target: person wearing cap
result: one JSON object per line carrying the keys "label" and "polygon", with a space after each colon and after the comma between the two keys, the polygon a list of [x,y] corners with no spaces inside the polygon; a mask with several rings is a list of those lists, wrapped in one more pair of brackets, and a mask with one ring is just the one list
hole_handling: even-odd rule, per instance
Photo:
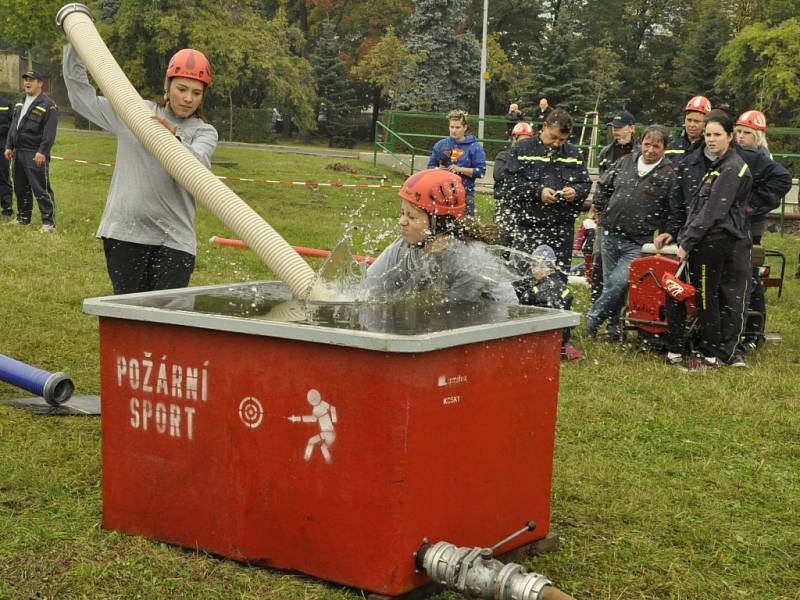
{"label": "person wearing cap", "polygon": [[[612,130],[613,142],[602,148],[598,156],[598,170],[600,177],[622,157],[640,150],[640,145],[635,136],[635,118],[629,111],[621,110],[615,114],[612,120],[607,124]],[[591,302],[596,302],[603,290],[603,281],[604,273],[602,259],[602,229],[598,229],[597,233],[594,239],[594,246],[592,254],[591,289]]]}
{"label": "person wearing cap", "polygon": [[511,213],[507,204],[512,201],[518,186],[522,185],[520,178],[520,163],[510,150],[523,139],[533,137],[533,129],[531,125],[523,121],[516,124],[510,132],[512,141],[511,147],[498,153],[495,158],[493,168],[494,187],[493,192],[495,203],[494,219],[496,224],[501,227],[503,231],[509,231],[512,225],[509,221]]}
{"label": "person wearing cap", "polygon": [[[116,112],[108,99],[99,96],[89,81],[85,65],[71,44],[66,44],[63,55],[63,73],[71,105],[76,112],[117,137],[117,156],[106,203],[96,236],[102,240],[107,269],[115,294],[119,294],[184,287],[188,285],[194,267],[197,243],[194,223],[196,210],[194,197],[174,179],[140,142]],[[145,102],[153,120],[159,123],[205,166],[209,167],[218,139],[217,131],[203,116],[202,103],[207,90],[212,83],[211,65],[201,52],[185,47],[170,58],[165,75],[163,101]]]}
{"label": "person wearing cap", "polygon": [[600,177],[593,205],[600,211],[600,221],[603,232],[602,268],[605,283],[601,295],[592,305],[587,315],[584,335],[594,337],[604,321],[608,320],[607,338],[613,341],[621,340],[620,312],[625,304],[629,281],[630,263],[641,255],[641,246],[652,241],[656,232],[666,230],[672,214],[675,222],[685,213],[673,207],[677,177],[675,167],[663,156],[669,140],[669,132],[664,126],[655,124],[647,127],[643,133],[641,150],[620,159]]}
{"label": "person wearing cap", "polygon": [[43,93],[44,76],[36,71],[28,71],[22,75],[26,95],[24,101],[16,105],[14,114],[5,143],[4,155],[7,161],[13,159],[14,192],[17,198],[17,218],[10,224],[27,225],[31,222],[34,196],[37,200],[42,220],[41,232],[52,232],[55,227],[55,206],[49,171],[50,151],[55,141],[58,121],[58,109],[56,104],[50,97]]}
{"label": "person wearing cap", "polygon": [[684,109],[684,125],[681,134],[671,142],[665,154],[677,168],[686,157],[703,145],[704,118],[711,110],[711,103],[705,96],[695,96],[689,100]]}
{"label": "person wearing cap", "polygon": [[635,118],[630,112],[623,110],[616,113],[611,121],[606,124],[612,129],[613,142],[602,148],[598,156],[598,170],[601,175],[613,165],[619,158],[633,153],[639,151],[640,145],[638,141],[635,137]]}
{"label": "person wearing cap", "polygon": [[475,136],[467,133],[469,127],[467,119],[468,114],[462,110],[452,110],[448,114],[449,137],[440,140],[435,143],[428,163],[427,168],[442,168],[460,176],[466,191],[466,216],[473,216],[475,212],[475,182],[485,174],[486,164],[486,158],[484,148]]}
{"label": "person wearing cap", "polygon": [[[13,216],[12,195],[13,195],[9,171],[10,165],[4,151],[0,153],[0,207],[2,211],[2,216],[7,217]],[[14,112],[14,103],[0,97],[0,138],[5,149],[5,143],[11,124]]]}

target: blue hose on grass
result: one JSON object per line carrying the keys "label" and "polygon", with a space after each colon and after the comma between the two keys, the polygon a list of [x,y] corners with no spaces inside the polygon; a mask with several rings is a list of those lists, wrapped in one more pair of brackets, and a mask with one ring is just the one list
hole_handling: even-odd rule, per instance
{"label": "blue hose on grass", "polygon": [[50,373],[4,355],[0,353],[0,380],[21,388],[44,398],[47,403],[53,406],[58,406],[69,400],[74,390],[74,383],[64,372]]}

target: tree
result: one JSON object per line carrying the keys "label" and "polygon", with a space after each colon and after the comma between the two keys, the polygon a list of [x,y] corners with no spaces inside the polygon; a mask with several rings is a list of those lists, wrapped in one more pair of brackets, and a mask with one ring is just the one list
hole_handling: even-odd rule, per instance
{"label": "tree", "polygon": [[780,122],[787,126],[800,126],[800,109],[796,101],[800,94],[800,82],[797,77],[800,72],[800,19],[792,18],[775,27],[762,23],[755,23],[744,28],[722,48],[717,57],[723,68],[716,81],[717,89],[722,93],[730,93],[738,110],[759,109],[767,114],[771,122]]}
{"label": "tree", "polygon": [[675,82],[677,87],[687,99],[696,95],[710,97],[713,105],[717,106],[714,96],[714,82],[722,70],[716,61],[718,52],[729,38],[730,32],[728,17],[723,11],[717,0],[700,0],[696,4],[682,32],[682,48],[675,61]]}
{"label": "tree", "polygon": [[29,2],[17,0],[0,0],[0,30],[4,39],[17,48],[25,49],[27,53],[27,64],[28,70],[33,70],[33,56],[35,47],[41,48],[44,40],[48,40],[61,35],[53,21],[58,10],[64,3],[60,0],[43,0],[39,2]]}
{"label": "tree", "polygon": [[180,47],[195,47],[207,55],[214,69],[214,83],[205,102],[211,107],[216,105],[260,107],[265,104],[280,106],[284,115],[291,115],[302,130],[314,128],[314,106],[316,101],[311,64],[298,54],[305,40],[298,28],[289,25],[284,12],[280,10],[269,20],[257,13],[250,0],[233,3],[221,3],[210,0],[170,3],[169,11],[157,3],[121,2],[117,5],[109,3],[103,13],[109,19],[98,23],[98,27],[116,59],[131,81],[146,98],[163,94],[163,79],[168,60]]}
{"label": "tree", "polygon": [[332,22],[326,21],[322,25],[316,53],[314,59],[315,76],[319,103],[317,123],[319,131],[328,138],[330,146],[351,147],[355,144],[354,132],[357,115],[357,107],[355,103],[355,94],[347,77],[345,64],[339,57],[339,46]]}
{"label": "tree", "polygon": [[401,97],[411,92],[415,83],[406,74],[407,69],[415,71],[418,65],[426,56],[424,52],[415,54],[411,53],[403,42],[395,33],[394,28],[390,26],[383,38],[368,51],[362,58],[360,62],[351,69],[352,75],[368,82],[380,90],[382,96],[388,99],[393,109]]}
{"label": "tree", "polygon": [[416,90],[407,96],[412,107],[423,110],[444,111],[454,108],[466,108],[477,94],[480,80],[480,47],[474,35],[466,29],[464,15],[470,0],[414,0],[414,12],[407,22],[408,32],[407,45],[410,51],[416,54],[425,52],[425,57],[415,70],[407,69],[407,76],[416,80]]}

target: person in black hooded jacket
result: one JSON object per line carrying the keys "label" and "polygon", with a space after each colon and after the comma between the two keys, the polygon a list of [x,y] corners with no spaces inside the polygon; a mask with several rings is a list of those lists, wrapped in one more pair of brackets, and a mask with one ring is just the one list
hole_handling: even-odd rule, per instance
{"label": "person in black hooded jacket", "polygon": [[733,143],[733,120],[722,110],[712,110],[705,118],[705,149],[687,161],[686,167],[694,166],[693,172],[687,174],[686,179],[694,179],[699,172],[697,168],[702,164],[704,171],[688,200],[686,222],[678,234],[677,256],[682,261],[688,261],[692,282],[697,288],[696,301],[700,329],[697,350],[702,356],[688,362],[687,367],[714,367],[722,363],[744,367],[744,362],[736,352],[743,325],[751,260],[749,230],[746,208],[752,185],[752,176],[746,163],[737,152]]}

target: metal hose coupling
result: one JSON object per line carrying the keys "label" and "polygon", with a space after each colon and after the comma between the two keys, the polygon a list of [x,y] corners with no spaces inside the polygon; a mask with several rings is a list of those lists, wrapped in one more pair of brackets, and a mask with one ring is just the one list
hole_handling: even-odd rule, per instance
{"label": "metal hose coupling", "polygon": [[493,558],[491,549],[476,547],[461,547],[442,541],[431,545],[423,544],[418,553],[418,563],[433,581],[459,592],[469,599],[506,600],[545,600],[544,592],[551,585],[551,581],[541,574],[527,572],[521,565],[514,563],[505,564]]}

